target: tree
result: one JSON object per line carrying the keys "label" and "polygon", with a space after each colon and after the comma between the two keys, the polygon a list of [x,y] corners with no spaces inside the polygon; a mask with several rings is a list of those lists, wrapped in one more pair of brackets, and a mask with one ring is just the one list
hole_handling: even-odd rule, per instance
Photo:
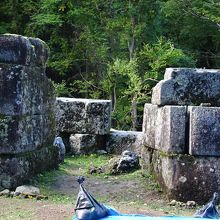
{"label": "tree", "polygon": [[143,104],[150,101],[152,88],[162,79],[166,68],[175,66],[176,67],[195,67],[195,61],[192,56],[187,55],[180,49],[175,48],[173,44],[163,38],[159,38],[157,43],[149,44],[145,44],[135,59],[129,60],[130,59],[125,60],[117,58],[112,63],[108,65],[108,76],[103,82],[103,90],[110,94],[113,101],[113,117],[116,127],[126,129],[139,130],[140,128],[138,124],[138,118],[143,112]]}
{"label": "tree", "polygon": [[220,32],[218,27],[220,16],[220,8],[219,1],[211,0],[179,0],[168,0],[164,1],[161,1],[162,20],[162,25],[163,29],[162,31],[163,35],[170,39],[177,45],[184,50],[187,51],[195,56],[197,60],[197,67],[208,68],[219,68],[220,62],[219,63],[220,47],[219,43],[220,37]]}
{"label": "tree", "polygon": [[9,33],[20,34],[24,35],[25,33],[25,29],[26,25],[30,22],[31,16],[35,13],[37,13],[39,5],[39,1],[31,0],[5,0],[1,0],[0,5],[0,34]]}

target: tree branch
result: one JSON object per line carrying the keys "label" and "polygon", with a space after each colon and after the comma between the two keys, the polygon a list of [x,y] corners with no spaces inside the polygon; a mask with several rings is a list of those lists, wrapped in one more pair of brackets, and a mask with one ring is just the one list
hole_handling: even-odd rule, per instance
{"label": "tree branch", "polygon": [[183,10],[185,13],[189,13],[193,16],[199,18],[199,19],[207,21],[213,24],[219,29],[220,29],[220,23],[214,21],[208,17],[203,15],[202,15],[194,10],[193,11],[192,7],[188,7],[191,6],[191,1],[183,0],[179,0],[181,1],[183,5],[186,9],[183,8]]}

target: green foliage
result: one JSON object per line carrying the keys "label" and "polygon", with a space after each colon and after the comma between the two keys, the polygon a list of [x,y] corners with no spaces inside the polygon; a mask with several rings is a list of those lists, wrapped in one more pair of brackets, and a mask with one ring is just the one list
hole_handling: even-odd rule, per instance
{"label": "green foliage", "polygon": [[174,43],[178,45],[182,48],[195,56],[197,60],[197,67],[215,68],[219,68],[219,64],[215,61],[218,59],[220,34],[220,27],[218,23],[220,15],[219,5],[219,1],[191,0],[193,1],[185,0],[169,0],[167,1],[162,1],[162,7],[161,7],[163,19],[162,22],[163,31],[164,35],[171,39]]}
{"label": "green foliage", "polygon": [[138,54],[136,58],[129,61],[128,60],[116,59],[112,63],[108,65],[108,76],[103,83],[103,90],[104,88],[108,94],[113,94],[111,98],[114,104],[113,109],[113,119],[114,119],[116,128],[131,129],[132,117],[132,103],[136,102],[137,105],[136,110],[142,113],[143,109],[143,103],[144,103],[150,100],[152,87],[160,80],[162,79],[166,68],[169,67],[195,67],[195,61],[192,56],[187,55],[180,49],[175,48],[171,41],[160,38],[156,43],[150,44],[145,44]]}
{"label": "green foliage", "polygon": [[142,63],[143,61],[142,67],[146,70],[145,75],[146,79],[151,78],[155,79],[156,80],[161,80],[163,76],[165,69],[165,68],[172,67],[195,67],[195,61],[192,56],[186,54],[180,49],[175,48],[173,44],[168,39],[168,41],[163,38],[159,38],[157,43],[151,45],[149,44],[145,44],[143,48],[140,52],[139,54],[141,61]]}
{"label": "green foliage", "polygon": [[56,97],[69,97],[70,95],[70,88],[66,86],[66,82],[64,81],[60,82],[62,83],[57,83],[53,82],[53,87],[54,85]]}

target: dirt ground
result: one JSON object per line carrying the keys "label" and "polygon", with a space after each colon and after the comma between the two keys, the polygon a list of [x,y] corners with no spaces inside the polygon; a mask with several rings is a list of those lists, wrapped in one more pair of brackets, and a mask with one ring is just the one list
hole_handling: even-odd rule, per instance
{"label": "dirt ground", "polygon": [[54,204],[48,201],[36,201],[28,199],[24,199],[6,198],[1,197],[0,200],[0,219],[3,220],[12,220],[10,219],[18,220],[22,219],[37,220],[50,220],[55,219],[53,220],[71,219],[71,216],[73,216],[74,210],[73,206],[70,204],[71,205],[66,205]]}
{"label": "dirt ground", "polygon": [[[92,195],[101,200],[104,200],[107,204],[112,206],[118,210],[123,213],[134,213],[150,215],[154,216],[165,215],[167,212],[161,211],[150,210],[146,204],[148,202],[156,202],[162,199],[159,194],[153,191],[144,191],[140,186],[140,182],[137,180],[126,180],[128,181],[121,180],[116,177],[111,177],[107,179],[102,179],[91,177],[86,180],[85,186],[89,191]],[[46,201],[39,201],[28,199],[8,198],[0,197],[0,214],[1,212],[0,220],[14,219],[49,220],[54,220],[71,219],[74,214],[74,207],[75,201],[73,201],[68,204],[59,204],[51,202],[50,200]],[[54,184],[51,185],[52,189],[64,195],[74,196],[72,197],[76,199],[79,189],[77,181],[76,182],[77,177],[75,176],[62,175],[58,177]],[[136,207],[134,201],[137,201],[140,200],[141,206],[138,204]]]}
{"label": "dirt ground", "polygon": [[[115,208],[121,213],[134,214],[143,214],[151,216],[176,215],[191,215],[195,210],[181,210],[178,208],[167,206],[168,201],[159,193],[153,190],[145,190],[139,180],[122,180],[115,177],[111,177],[107,179],[101,179],[92,177],[87,179],[85,185],[91,194],[100,201]],[[58,177],[54,184],[51,185],[52,189],[64,195],[71,196],[71,201],[67,204],[62,204],[48,200],[44,201],[39,201],[28,199],[8,198],[0,197],[0,214],[1,212],[0,220],[18,220],[22,219],[39,220],[70,220],[74,215],[74,207],[79,188],[75,176],[62,175]]]}
{"label": "dirt ground", "polygon": [[[160,191],[153,181],[147,178],[142,177],[140,173],[133,176],[126,176],[121,175],[117,176],[99,176],[87,175],[84,185],[87,190],[100,202],[113,207],[121,213],[143,214],[152,216],[171,215],[191,215],[196,210],[188,210],[185,208],[175,207],[171,207],[168,205],[169,201],[165,197]],[[22,219],[41,220],[69,220],[73,218],[74,214],[74,208],[78,192],[79,192],[79,185],[77,182],[77,176],[81,173],[80,166],[70,165],[73,161],[72,158],[65,166],[65,172],[59,174],[53,181],[48,184],[49,188],[45,193],[53,192],[60,201],[54,201],[49,194],[49,200],[42,200],[38,201],[34,199],[8,198],[0,197],[0,220],[18,220]],[[67,203],[61,200],[67,198],[68,198]]]}

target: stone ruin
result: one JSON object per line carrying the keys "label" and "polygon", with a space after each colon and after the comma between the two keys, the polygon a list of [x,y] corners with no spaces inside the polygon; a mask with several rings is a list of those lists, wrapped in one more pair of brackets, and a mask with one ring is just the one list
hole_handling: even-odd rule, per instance
{"label": "stone ruin", "polygon": [[0,35],[0,99],[1,103],[0,108],[0,188],[13,189],[18,185],[22,184],[32,176],[50,168],[57,168],[59,160],[63,160],[57,147],[53,145],[54,139],[56,135],[62,137],[70,154],[87,154],[105,150],[111,153],[121,154],[123,150],[132,149],[137,149],[140,155],[140,142],[141,132],[136,132],[110,131],[111,125],[111,102],[106,100],[59,98],[55,99],[54,90],[52,84],[45,75],[45,69],[48,56],[48,48],[46,44],[39,39],[25,37],[18,35]]}
{"label": "stone ruin", "polygon": [[205,202],[211,197],[214,192],[220,192],[220,94],[220,70],[198,69],[176,68],[168,68],[165,73],[164,80],[160,81],[153,90],[152,99],[152,104],[145,104],[143,126],[144,139],[145,147],[142,148],[142,167],[153,173],[159,181],[160,184],[170,198],[182,201],[194,200],[199,203]]}
{"label": "stone ruin", "polygon": [[73,98],[57,97],[56,107],[57,135],[61,136],[65,143],[66,149],[68,153],[73,155],[78,154],[89,154],[104,151],[111,153],[120,155],[124,150],[131,150],[140,155],[142,143],[142,132],[121,131],[115,130],[111,130],[111,101],[109,100],[83,99]]}
{"label": "stone ruin", "polygon": [[111,130],[111,102],[107,100],[77,99],[71,98],[55,98],[52,85],[45,75],[45,66],[48,56],[48,49],[45,43],[39,39],[29,38],[17,35],[0,35],[0,171],[0,188],[12,189],[21,184],[30,177],[47,169],[57,167],[58,163],[58,149],[52,145],[56,134],[62,137],[70,154],[87,154],[105,150],[109,153],[120,154],[126,150],[133,151],[142,157],[142,168],[153,173],[166,193],[170,198],[182,201],[193,200],[199,203],[205,202],[215,191],[220,192],[220,70],[171,68],[167,69],[163,80],[159,82],[153,90],[152,99],[152,104],[146,103],[144,109],[143,132],[121,131]]}
{"label": "stone ruin", "polygon": [[125,150],[131,150],[141,156],[142,168],[151,172],[158,180],[161,186],[170,198],[182,201],[187,201],[194,200],[199,203],[205,202],[216,191],[220,192],[220,128],[220,71],[216,70],[177,68],[167,69],[163,80],[158,83],[153,90],[152,99],[152,104],[146,103],[144,109],[143,132],[122,131],[110,130],[111,126],[111,102],[108,100],[98,100],[63,98],[57,98],[57,133],[64,138],[71,154],[87,154],[96,152],[103,149],[109,153],[120,154]]}
{"label": "stone ruin", "polygon": [[47,169],[57,167],[58,163],[57,157],[58,153],[56,148],[52,146],[55,135],[55,115],[54,111],[55,105],[55,97],[52,84],[45,75],[45,67],[48,56],[48,48],[44,42],[39,39],[25,37],[18,35],[0,35],[0,125],[0,188],[14,189],[17,186],[36,174]]}
{"label": "stone ruin", "polygon": [[94,153],[96,150],[103,149],[105,144],[105,135],[108,134],[111,126],[110,113],[111,115],[111,102],[108,100],[81,99],[59,97],[57,100],[56,108],[57,131],[58,135],[62,137],[64,141],[67,151],[73,154],[85,154]]}

